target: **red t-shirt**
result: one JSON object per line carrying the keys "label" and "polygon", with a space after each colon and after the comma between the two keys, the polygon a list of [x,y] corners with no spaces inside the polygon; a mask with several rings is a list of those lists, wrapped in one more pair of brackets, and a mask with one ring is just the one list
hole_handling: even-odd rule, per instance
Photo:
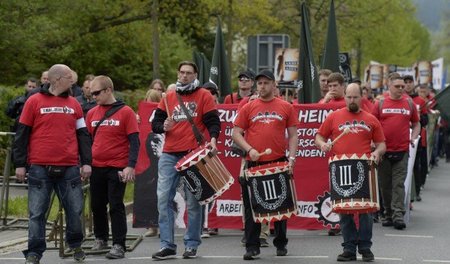
{"label": "red t-shirt", "polygon": [[[190,123],[179,104],[176,93],[172,91],[167,94],[167,99],[170,115],[177,122],[171,130],[166,132],[165,142],[163,150],[165,152],[179,152],[192,150],[198,147],[198,144],[196,140]],[[201,133],[203,133],[207,130],[202,120],[204,114],[217,109],[213,98],[210,92],[205,89],[201,88],[191,94],[181,96],[186,107],[189,111],[193,119],[195,125],[197,126]],[[157,107],[166,112],[167,112],[164,100],[162,100]]]}
{"label": "red t-shirt", "polygon": [[371,114],[363,110],[357,113],[349,112],[347,108],[342,108],[331,113],[320,127],[317,133],[326,139],[329,138],[333,140],[341,134],[347,126],[352,131],[341,137],[333,146],[331,151],[334,155],[345,154],[367,154],[371,153],[371,142],[380,143],[385,141],[385,139],[380,122]]}
{"label": "red t-shirt", "polygon": [[[246,98],[247,97],[242,98],[238,98],[238,93],[236,92],[231,94],[230,94],[225,97],[223,104],[237,104],[241,102],[244,98]],[[233,103],[232,101],[233,98]]]}
{"label": "red t-shirt", "polygon": [[259,161],[271,161],[286,156],[286,148],[287,144],[286,133],[286,128],[290,127],[297,126],[298,120],[293,107],[292,104],[275,97],[272,101],[263,101],[259,99],[256,99],[244,105],[238,114],[234,122],[234,125],[245,130],[245,139],[253,148],[259,152],[262,152],[269,147],[272,151],[271,155],[262,155]]}
{"label": "red t-shirt", "polygon": [[413,98],[412,99],[415,104],[421,115],[426,115],[428,112],[425,100],[419,96],[416,96]]}
{"label": "red t-shirt", "polygon": [[405,151],[409,151],[410,135],[410,122],[415,123],[419,122],[419,116],[416,107],[411,108],[407,99],[403,97],[397,100],[394,100],[389,97],[386,97],[382,105],[381,114],[379,110],[379,102],[377,102],[373,108],[372,114],[379,119],[383,129],[386,140],[387,151],[392,152]]}
{"label": "red t-shirt", "polygon": [[[128,135],[139,132],[136,115],[130,107],[124,106],[110,117],[104,120],[96,132],[95,138],[93,138],[92,155],[92,166],[99,167],[110,167],[123,168],[128,166],[129,150],[129,144]],[[106,113],[112,106],[106,106],[98,105],[90,110],[86,116],[86,120],[89,133],[92,135],[95,128]]]}
{"label": "red t-shirt", "polygon": [[78,128],[85,127],[83,116],[83,112],[79,103],[74,97],[62,97],[37,93],[30,97],[27,101],[22,112],[19,122],[25,125],[32,127],[30,136],[28,162],[30,164],[65,166],[73,166],[79,164],[78,142],[77,141],[76,131]]}

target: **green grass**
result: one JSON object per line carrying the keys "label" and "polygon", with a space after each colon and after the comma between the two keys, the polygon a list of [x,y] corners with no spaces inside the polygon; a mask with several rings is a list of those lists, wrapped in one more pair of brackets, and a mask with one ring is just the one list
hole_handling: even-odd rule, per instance
{"label": "green grass", "polygon": [[[24,218],[28,218],[28,196],[20,196],[9,199],[8,204],[8,217]],[[134,183],[128,183],[126,189],[124,199],[125,203],[133,201],[134,191]],[[48,220],[52,220],[56,219],[59,207],[59,201],[56,197],[52,205],[50,213]],[[86,216],[87,215],[89,208],[88,204],[89,200],[87,200],[85,206],[84,212]]]}

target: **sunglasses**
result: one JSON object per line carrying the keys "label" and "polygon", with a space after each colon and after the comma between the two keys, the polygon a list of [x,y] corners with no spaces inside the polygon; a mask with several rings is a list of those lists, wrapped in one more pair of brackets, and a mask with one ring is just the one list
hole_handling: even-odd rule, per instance
{"label": "sunglasses", "polygon": [[101,95],[99,94],[107,89],[108,88],[105,88],[100,90],[92,92],[91,93],[92,96],[96,96]]}

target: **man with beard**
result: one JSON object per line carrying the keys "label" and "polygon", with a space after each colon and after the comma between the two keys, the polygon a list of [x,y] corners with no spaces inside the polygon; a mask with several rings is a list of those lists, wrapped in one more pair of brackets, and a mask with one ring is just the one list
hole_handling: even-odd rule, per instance
{"label": "man with beard", "polygon": [[[368,154],[375,163],[379,162],[386,149],[384,134],[380,123],[375,117],[361,109],[362,90],[358,84],[352,83],[346,88],[345,93],[346,108],[342,108],[330,114],[326,119],[319,129],[315,139],[315,143],[321,150],[326,152],[331,151],[332,155],[351,154]],[[337,261],[349,261],[356,260],[356,247],[362,256],[363,261],[374,261],[374,256],[370,249],[371,245],[373,219],[371,213],[359,213],[359,230],[357,230],[352,214],[340,214],[340,224],[344,241],[342,245],[344,252],[337,257]],[[332,140],[339,136],[345,128],[350,128],[354,133],[345,135],[338,141],[334,144],[328,143],[328,139]],[[371,151],[371,145],[372,141],[375,145],[375,149]]]}
{"label": "man with beard", "polygon": [[[192,118],[192,121],[201,133],[207,130],[211,139],[210,144],[212,151],[216,151],[216,142],[220,132],[220,121],[213,97],[208,90],[201,88],[197,79],[198,69],[194,62],[184,61],[179,64],[178,71],[178,79],[175,91],[167,92],[167,99],[160,102],[152,122],[152,132],[166,134],[163,151],[158,166],[159,176],[157,186],[160,238],[160,250],[152,255],[152,259],[161,259],[175,258],[177,246],[174,239],[174,213],[172,207],[172,202],[175,196],[177,186],[181,177],[175,168],[176,163],[187,154],[198,147],[197,140],[187,116],[186,109]],[[201,206],[191,192],[185,186],[188,212],[188,226],[184,237],[185,251],[182,257],[188,259],[197,257],[197,249],[201,242],[201,225],[202,213]],[[181,104],[187,107],[182,108]]]}

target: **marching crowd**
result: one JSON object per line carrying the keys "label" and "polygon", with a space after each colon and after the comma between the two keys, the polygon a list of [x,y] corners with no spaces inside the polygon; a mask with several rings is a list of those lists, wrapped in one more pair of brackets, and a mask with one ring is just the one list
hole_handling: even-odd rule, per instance
{"label": "marching crowd", "polygon": [[[66,65],[56,64],[42,74],[40,81],[30,78],[25,85],[25,93],[9,103],[6,114],[15,120],[13,130],[16,134],[13,149],[13,160],[18,181],[28,181],[29,236],[28,249],[24,251],[26,263],[39,263],[46,248],[45,233],[46,213],[50,203],[50,193],[55,191],[65,210],[67,228],[65,237],[76,261],[83,261],[86,255],[81,246],[84,240],[81,222],[83,200],[82,182],[89,179],[95,238],[93,250],[108,249],[109,230],[107,205],[111,222],[112,246],[106,257],[112,259],[124,258],[127,229],[124,201],[125,184],[135,179],[135,169],[140,143],[138,138],[140,117],[122,101],[115,98],[113,81],[107,76],[87,75],[81,87],[77,86],[77,74]],[[375,257],[371,250],[373,221],[381,221],[382,225],[400,230],[407,228],[403,219],[404,213],[405,182],[410,146],[419,138],[414,166],[413,200],[421,202],[421,190],[426,182],[429,166],[438,166],[439,158],[445,156],[450,163],[450,147],[448,121],[440,117],[436,124],[429,124],[429,113],[440,114],[434,108],[433,92],[426,83],[415,86],[413,77],[390,73],[386,92],[372,95],[372,90],[357,80],[347,85],[342,74],[323,69],[319,73],[320,89],[322,97],[318,104],[328,104],[338,109],[329,115],[319,129],[315,139],[316,147],[332,155],[353,154],[366,154],[378,167],[378,178],[381,195],[381,211],[374,213],[340,214],[340,229],[331,229],[328,234],[333,235],[343,232],[343,253],[336,257],[338,261],[354,261],[358,251],[364,261],[373,261]],[[173,201],[181,178],[175,167],[178,161],[207,140],[212,153],[218,150],[216,145],[220,132],[220,122],[217,110],[219,90],[214,83],[199,84],[197,66],[187,60],[178,65],[176,83],[165,88],[163,81],[153,80],[144,100],[159,103],[152,122],[152,133],[165,135],[163,150],[158,162],[157,185],[158,225],[150,226],[148,235],[160,235],[160,249],[151,256],[158,260],[177,257],[177,246],[175,240]],[[278,88],[273,72],[264,70],[256,74],[249,69],[238,74],[238,91],[225,97],[224,103],[237,104],[239,113],[234,121],[232,139],[243,154],[243,168],[247,169],[276,162],[284,162],[291,175],[295,164],[298,145],[297,130],[298,122],[294,109],[297,93],[296,89]],[[255,222],[252,215],[247,180],[239,176],[244,207],[244,236],[242,240],[246,250],[243,260],[252,260],[259,257],[261,247],[268,246],[269,225]],[[218,233],[217,229],[204,229],[204,209],[185,184],[185,190],[188,220],[184,240],[184,259],[196,258],[202,237]],[[274,222],[274,244],[277,256],[287,256],[287,219]],[[428,161],[426,126],[437,125],[431,159]],[[351,140],[340,135],[349,129],[352,134]],[[359,217],[359,230],[355,224],[354,217]],[[272,151],[261,154],[267,147]]]}

